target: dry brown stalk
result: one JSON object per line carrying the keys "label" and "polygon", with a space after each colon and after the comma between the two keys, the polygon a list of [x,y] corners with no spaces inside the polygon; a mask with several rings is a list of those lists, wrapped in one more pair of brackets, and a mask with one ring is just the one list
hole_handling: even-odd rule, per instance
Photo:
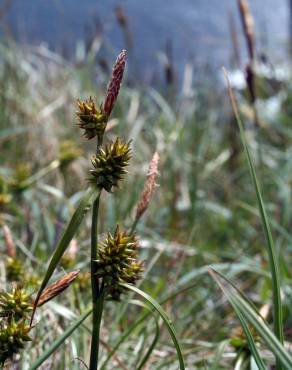
{"label": "dry brown stalk", "polygon": [[234,62],[237,67],[240,67],[241,61],[240,52],[237,34],[235,24],[234,18],[232,13],[230,11],[229,14],[229,26],[231,38],[233,49],[233,54]]}
{"label": "dry brown stalk", "polygon": [[238,0],[238,2],[244,33],[246,40],[248,48],[249,56],[250,60],[254,61],[255,55],[255,40],[254,27],[254,23],[253,18],[250,11],[249,5],[247,0]]}
{"label": "dry brown stalk", "polygon": [[255,62],[255,42],[254,21],[252,15],[250,11],[249,5],[247,0],[238,0],[238,2],[244,33],[247,45],[249,57],[249,61],[246,67],[246,74],[245,76],[251,104],[253,108],[254,114],[254,121],[256,127],[261,127],[262,124],[259,118],[257,109],[256,104],[257,95],[256,94],[256,85]]}
{"label": "dry brown stalk", "polygon": [[3,234],[6,248],[6,252],[8,257],[15,258],[16,256],[16,248],[12,238],[11,232],[9,227],[5,224],[3,226]]}
{"label": "dry brown stalk", "polygon": [[249,63],[248,63],[245,70],[246,74],[245,77],[247,85],[248,91],[249,91],[250,99],[252,104],[255,104],[256,99],[255,82],[255,75],[253,71],[252,65]]}

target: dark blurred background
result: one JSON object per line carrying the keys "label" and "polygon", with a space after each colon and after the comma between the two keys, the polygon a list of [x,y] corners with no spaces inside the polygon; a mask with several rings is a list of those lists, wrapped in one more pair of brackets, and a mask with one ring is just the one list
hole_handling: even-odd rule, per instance
{"label": "dark blurred background", "polygon": [[[207,63],[216,68],[222,64],[229,65],[234,58],[231,37],[233,30],[240,36],[238,42],[242,55],[239,57],[245,58],[242,46],[244,40],[240,32],[240,20],[238,16],[237,2],[233,0],[147,0],[143,1],[131,0],[120,1],[116,0],[1,0],[1,25],[2,33],[24,43],[33,44],[45,43],[48,47],[70,58],[82,56],[84,45],[88,47],[94,39],[99,39],[105,48],[113,52],[122,48],[131,49],[131,57],[138,69],[140,75],[147,76],[156,64],[164,63],[165,53],[172,61],[178,72],[187,61],[199,63]],[[254,0],[249,3],[256,22],[257,42],[257,50],[270,56],[276,61],[283,61],[288,57],[289,23],[289,10],[290,0]]]}

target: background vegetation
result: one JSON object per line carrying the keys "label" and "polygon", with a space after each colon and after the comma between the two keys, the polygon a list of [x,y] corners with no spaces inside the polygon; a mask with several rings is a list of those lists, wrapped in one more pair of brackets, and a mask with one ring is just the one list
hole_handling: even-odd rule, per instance
{"label": "background vegetation", "polygon": [[[140,287],[160,302],[173,321],[182,347],[187,369],[207,369],[254,368],[246,341],[234,312],[208,273],[210,265],[232,280],[271,322],[272,290],[265,239],[256,202],[256,195],[234,117],[223,81],[188,64],[193,77],[181,86],[168,78],[165,84],[154,88],[134,81],[129,68],[106,135],[113,140],[118,134],[133,141],[133,156],[128,177],[113,195],[103,194],[100,207],[100,230],[113,232],[117,221],[125,230],[132,225],[138,200],[143,188],[149,163],[155,150],[160,155],[158,184],[155,195],[137,231],[141,239],[141,256],[145,261],[146,270]],[[17,264],[8,265],[7,244],[0,232],[0,276],[2,289],[9,289],[13,281],[25,283],[34,294],[46,270],[46,264],[86,185],[93,144],[83,139],[76,124],[76,98],[87,99],[91,96],[101,104],[109,75],[97,62],[98,58],[90,48],[84,60],[74,63],[43,47],[23,47],[11,41],[1,41],[0,78],[0,195],[1,223],[9,226],[16,249]],[[260,66],[256,80],[258,95],[257,107],[261,128],[254,126],[254,111],[245,88],[236,91],[250,149],[255,165],[271,226],[278,258],[282,291],[285,339],[288,345],[292,337],[291,287],[292,239],[290,231],[292,223],[291,212],[292,150],[291,141],[291,84],[288,78],[279,78],[276,69]],[[144,369],[178,369],[176,354],[163,323],[149,318],[141,321],[127,337],[126,332],[147,312],[145,308],[128,303],[131,295],[120,302],[107,302],[101,332],[101,367],[121,337],[121,343],[107,364],[107,369],[136,369],[153,341],[158,324],[160,336]],[[89,271],[90,221],[89,216],[76,235],[74,254],[67,254],[55,275],[55,279],[74,269],[81,269],[78,278],[66,292],[37,312],[37,324],[33,333],[33,342],[14,360],[13,369],[27,369],[91,303]],[[86,322],[39,368],[46,369],[82,369],[89,356],[90,336]],[[262,356],[270,367],[274,362],[273,356],[260,338],[256,336]]]}

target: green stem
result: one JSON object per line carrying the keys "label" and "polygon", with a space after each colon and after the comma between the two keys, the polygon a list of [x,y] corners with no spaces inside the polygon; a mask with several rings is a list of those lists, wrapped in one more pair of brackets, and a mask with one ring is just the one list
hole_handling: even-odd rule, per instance
{"label": "green stem", "polygon": [[92,331],[92,339],[91,346],[90,361],[89,370],[97,370],[99,357],[100,330],[101,322],[102,317],[105,292],[103,289],[99,297],[98,301],[96,301],[93,307],[92,318],[93,316]]}
{"label": "green stem", "polygon": [[130,234],[133,234],[135,232],[136,228],[137,225],[140,219],[141,218],[135,218],[135,219],[132,225],[130,230]]}
{"label": "green stem", "polygon": [[[98,364],[99,350],[100,328],[103,308],[104,298],[104,291],[103,286],[99,287],[99,280],[96,275],[97,271],[97,266],[96,261],[98,257],[98,219],[99,203],[101,191],[98,197],[93,204],[92,218],[91,233],[91,276],[92,298],[93,309],[92,318],[92,333],[91,344],[90,361],[89,370],[97,370]],[[97,137],[97,143],[96,154],[98,154],[103,140],[103,135]]]}
{"label": "green stem", "polygon": [[100,290],[99,281],[96,275],[97,270],[97,266],[96,261],[98,257],[98,215],[100,194],[93,205],[92,221],[91,232],[91,275],[92,297],[93,308],[92,323],[92,339],[91,344],[90,365],[89,370],[96,370],[98,365],[99,343],[99,338],[100,324],[102,315],[103,303],[103,299],[99,299],[100,294],[104,294]]}

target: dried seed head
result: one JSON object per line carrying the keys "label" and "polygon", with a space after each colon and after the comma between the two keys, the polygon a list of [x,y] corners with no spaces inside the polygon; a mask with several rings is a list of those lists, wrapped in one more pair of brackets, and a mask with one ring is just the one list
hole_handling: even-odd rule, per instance
{"label": "dried seed head", "polygon": [[108,297],[114,300],[119,300],[121,293],[125,291],[125,288],[120,286],[120,283],[126,283],[135,284],[139,278],[140,280],[143,269],[143,262],[138,260],[138,248],[139,246],[138,241],[135,235],[124,232],[120,232],[119,227],[117,225],[114,235],[108,234],[107,238],[102,242],[100,244],[98,249],[97,270],[96,274],[98,278],[103,278],[103,280]]}
{"label": "dried seed head", "polygon": [[0,317],[12,317],[17,320],[23,319],[27,317],[27,313],[32,310],[32,304],[30,295],[23,289],[19,287],[15,287],[17,288],[13,288],[11,292],[7,292],[3,291],[0,292]]}
{"label": "dried seed head", "polygon": [[78,269],[78,271],[74,271],[69,273],[48,287],[44,290],[39,299],[37,305],[37,307],[41,306],[57,296],[61,293],[68,287],[71,285],[78,275],[79,271]]}
{"label": "dried seed head", "polygon": [[7,225],[3,225],[3,233],[6,249],[6,253],[8,257],[15,258],[16,256],[16,250],[15,245],[12,238],[11,232],[8,226]]}
{"label": "dried seed head", "polygon": [[152,196],[157,186],[156,181],[156,179],[158,175],[158,171],[159,153],[155,152],[150,163],[148,172],[147,177],[144,188],[137,207],[136,215],[135,220],[139,220],[146,210],[147,209],[150,202]]}
{"label": "dried seed head", "polygon": [[250,11],[249,5],[247,0],[238,0],[238,2],[243,28],[247,44],[250,60],[253,60],[255,56],[255,42],[254,27],[254,23],[253,18]]}
{"label": "dried seed head", "polygon": [[28,334],[31,329],[29,325],[26,325],[24,321],[16,322],[12,319],[9,323],[5,323],[1,322],[0,325],[0,364],[4,364],[7,359],[12,360],[14,355],[18,353],[20,349],[24,348],[25,343],[32,340]]}
{"label": "dried seed head", "polygon": [[98,154],[92,158],[92,164],[94,167],[94,169],[90,170],[92,177],[89,181],[101,188],[104,188],[106,191],[111,192],[113,187],[118,186],[118,182],[122,179],[123,176],[126,172],[125,167],[128,166],[131,156],[131,152],[130,143],[123,143],[118,137],[116,141],[106,145],[105,149],[100,149]]}
{"label": "dried seed head", "polygon": [[102,136],[104,132],[106,125],[107,121],[107,117],[101,109],[97,110],[96,106],[92,98],[87,101],[81,102],[79,99],[77,102],[79,110],[76,112],[79,122],[78,124],[81,129],[84,129],[84,136],[89,140],[97,136]]}
{"label": "dried seed head", "polygon": [[103,106],[103,110],[107,116],[108,117],[109,117],[111,113],[118,96],[122,80],[126,62],[126,50],[122,50],[120,54],[119,54],[115,63],[113,67],[111,80],[110,81],[107,89],[106,98]]}

